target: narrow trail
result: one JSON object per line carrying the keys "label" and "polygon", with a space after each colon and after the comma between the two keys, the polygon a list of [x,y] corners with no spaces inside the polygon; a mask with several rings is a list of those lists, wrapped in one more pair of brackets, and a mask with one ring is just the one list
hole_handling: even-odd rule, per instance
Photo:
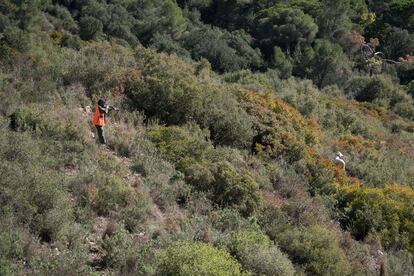
{"label": "narrow trail", "polygon": [[[87,258],[90,266],[99,271],[105,271],[105,257],[107,253],[104,248],[103,245],[104,238],[107,233],[114,230],[110,228],[117,228],[116,223],[110,217],[98,216],[91,223],[91,230],[85,238],[85,243],[88,251]],[[143,185],[145,185],[145,180],[142,175],[134,171],[133,167],[134,165],[134,159],[119,155],[109,144],[109,147],[104,147],[100,148],[101,154],[115,160],[127,168],[127,173],[123,179],[124,184],[133,189],[138,189]],[[153,223],[160,225],[165,225],[167,220],[164,214],[156,203],[152,202],[149,211]],[[78,109],[78,113],[80,117],[80,123],[89,124],[89,121],[92,117],[92,109],[87,105],[85,108],[79,107]],[[139,233],[134,233],[135,236],[140,239],[148,239],[147,233],[143,232]],[[90,134],[92,143],[97,138],[96,133],[91,130]],[[116,127],[118,123],[112,120],[109,123]]]}
{"label": "narrow trail", "polygon": [[[85,238],[85,243],[88,252],[87,255],[88,265],[99,271],[103,271],[105,268],[104,260],[107,253],[103,246],[103,240],[108,230],[117,226],[110,217],[98,216],[91,221],[91,229]],[[144,183],[143,177],[132,169],[133,165],[133,160],[130,158],[118,155],[115,150],[114,150],[109,147],[102,147],[99,149],[101,154],[115,160],[127,168],[127,173],[123,180],[124,184],[132,188],[137,188]],[[81,123],[88,124],[93,114],[92,110],[89,105],[84,108],[78,106],[77,110]],[[91,130],[90,134],[91,142],[95,142],[97,138],[95,132]],[[138,233],[142,237],[146,233]],[[116,125],[115,121],[111,123]]]}

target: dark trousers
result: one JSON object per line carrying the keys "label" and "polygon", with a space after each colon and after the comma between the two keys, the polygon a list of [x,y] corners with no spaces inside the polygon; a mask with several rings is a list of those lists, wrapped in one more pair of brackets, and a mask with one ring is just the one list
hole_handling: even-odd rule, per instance
{"label": "dark trousers", "polygon": [[104,134],[104,130],[102,126],[95,125],[95,126],[97,130],[98,137],[101,144],[106,144],[106,142]]}

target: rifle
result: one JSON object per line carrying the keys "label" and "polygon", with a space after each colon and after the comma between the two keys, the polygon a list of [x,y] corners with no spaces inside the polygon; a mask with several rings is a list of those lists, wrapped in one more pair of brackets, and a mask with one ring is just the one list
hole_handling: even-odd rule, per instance
{"label": "rifle", "polygon": [[111,110],[115,111],[119,111],[119,109],[113,106],[108,106],[108,111],[113,111]]}

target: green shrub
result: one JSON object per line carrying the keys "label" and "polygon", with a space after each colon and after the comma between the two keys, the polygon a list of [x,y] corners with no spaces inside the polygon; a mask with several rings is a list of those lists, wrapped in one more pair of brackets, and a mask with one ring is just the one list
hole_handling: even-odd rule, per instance
{"label": "green shrub", "polygon": [[151,47],[157,49],[158,51],[170,54],[176,54],[184,58],[190,58],[190,52],[189,52],[181,46],[179,42],[175,41],[170,35],[166,34],[164,34],[156,33],[151,40],[150,48]]}
{"label": "green shrub", "polygon": [[164,127],[152,128],[147,131],[147,135],[152,142],[157,146],[161,153],[165,154],[168,160],[176,164],[177,169],[184,172],[191,164],[198,163],[204,160],[206,154],[212,147],[207,138],[208,134],[200,129],[197,125],[189,125],[185,128],[175,127]]}
{"label": "green shrub", "polygon": [[61,44],[64,48],[65,47],[71,48],[76,50],[80,50],[81,46],[82,46],[82,42],[80,38],[78,36],[69,34],[70,33],[64,33],[61,40]]}
{"label": "green shrub", "polygon": [[151,118],[155,117],[169,124],[183,124],[192,120],[197,112],[202,109],[201,102],[202,88],[200,84],[197,80],[191,65],[182,61],[178,57],[159,54],[147,49],[141,48],[136,50],[135,54],[136,60],[141,70],[137,76],[132,76],[133,78],[125,80],[124,88],[124,92],[132,101],[132,107],[144,111],[146,115]]}
{"label": "green shrub", "polygon": [[252,127],[252,119],[244,110],[240,108],[239,104],[231,91],[220,91],[211,89],[211,90],[205,92],[202,99],[203,108],[194,115],[195,119],[201,126],[210,130],[210,139],[216,144],[221,145],[225,145],[240,148],[245,148],[250,145],[253,134]]}
{"label": "green shrub", "polygon": [[137,253],[134,248],[133,240],[130,234],[121,226],[114,234],[110,236],[106,236],[103,241],[103,247],[107,252],[104,258],[104,261],[106,265],[124,273],[132,273],[136,271],[137,267]]}
{"label": "green shrub", "polygon": [[259,186],[247,171],[243,170],[237,171],[233,166],[226,162],[220,162],[214,165],[213,174],[214,179],[213,186],[214,195],[213,200],[223,207],[230,207],[237,208],[242,214],[247,215],[253,214],[259,211],[262,205],[262,198],[259,190]]}
{"label": "green shrub", "polygon": [[257,231],[251,230],[246,230],[238,232],[234,232],[232,236],[229,248],[233,255],[235,255],[244,269],[257,275],[295,275],[295,270],[293,265],[287,257],[281,252],[279,248],[270,241],[269,237]]}
{"label": "green shrub", "polygon": [[254,91],[264,93],[274,88],[274,78],[273,80],[274,75],[272,71],[268,71],[267,73],[261,73],[253,72],[249,70],[240,70],[242,71],[231,72],[221,75],[223,80],[228,83],[237,83],[242,85],[245,87]]}
{"label": "green shrub", "polygon": [[126,185],[126,183],[120,178],[116,176],[112,175],[102,177],[97,177],[97,183],[96,188],[97,190],[95,206],[98,213],[102,215],[107,215],[111,213],[111,212],[115,212],[120,210],[127,206],[129,197],[133,192],[132,188]]}
{"label": "green shrub", "polygon": [[199,242],[192,243],[184,242],[175,242],[160,254],[160,265],[157,271],[157,275],[241,275],[240,267],[236,260],[231,255],[224,251],[217,249],[210,245]]}
{"label": "green shrub", "polygon": [[149,130],[147,135],[157,146],[162,153],[166,154],[167,159],[176,164],[177,169],[184,172],[187,182],[202,191],[211,193],[212,200],[222,206],[234,207],[241,211],[245,216],[256,212],[260,209],[262,202],[259,186],[244,164],[244,168],[237,168],[227,161],[220,161],[226,158],[223,155],[218,158],[214,157],[220,155],[220,152],[214,153],[211,144],[206,140],[205,135],[197,126],[190,126],[188,130],[176,127],[153,128]]}
{"label": "green shrub", "polygon": [[337,192],[337,209],[341,218],[340,221],[343,227],[349,229],[356,239],[363,239],[371,232],[377,232],[381,235],[383,243],[386,248],[400,248],[412,251],[414,246],[414,222],[411,216],[412,212],[412,203],[414,196],[414,190],[406,186],[396,184],[392,185],[387,185],[383,188],[353,187],[355,186],[345,187]]}
{"label": "green shrub", "polygon": [[235,71],[251,67],[254,68],[258,68],[263,62],[260,51],[251,47],[251,38],[245,33],[241,31],[232,33],[218,28],[206,26],[202,26],[201,28],[194,29],[185,36],[183,44],[186,49],[190,52],[193,59],[198,60],[205,57],[212,65],[213,69],[222,72]]}
{"label": "green shrub", "polygon": [[403,250],[395,252],[392,251],[387,254],[388,263],[388,272],[390,276],[407,275],[409,275],[414,274],[414,258],[413,254],[407,251]]}
{"label": "green shrub", "polygon": [[318,27],[315,23],[313,18],[296,7],[289,6],[285,4],[280,4],[278,5],[274,5],[267,9],[264,9],[257,13],[255,20],[255,31],[262,50],[270,56],[274,46],[278,46],[283,47],[284,50],[292,50],[299,46],[312,43],[318,30]]}
{"label": "green shrub", "polygon": [[14,112],[11,116],[10,126],[12,130],[22,132],[29,131],[44,137],[50,137],[62,140],[71,140],[84,142],[88,136],[87,126],[83,124],[77,115],[73,111],[68,111],[62,106],[60,111],[46,111],[43,107],[37,106],[20,108]]}
{"label": "green shrub", "polygon": [[[74,52],[71,56],[64,58],[60,64],[65,66],[60,75],[61,80],[64,85],[81,83],[86,89],[87,95],[91,97],[95,102],[102,97],[107,97],[111,96],[117,92],[117,85],[119,85],[119,74],[135,64],[135,62],[132,51],[116,44],[112,45],[107,42],[100,43],[91,43],[84,47],[78,52]],[[68,51],[69,49],[64,49]]]}
{"label": "green shrub", "polygon": [[173,56],[157,55],[152,51],[140,48],[136,53],[136,59],[142,71],[130,79],[126,79],[123,88],[124,92],[131,100],[131,106],[144,111],[147,116],[151,118],[155,117],[170,125],[174,124],[178,125],[194,121],[204,128],[208,128],[210,132],[212,141],[217,144],[244,147],[250,142],[251,130],[251,120],[244,110],[240,108],[231,88],[221,91],[214,86],[201,82],[195,74],[196,66],[184,62]]}
{"label": "green shrub", "polygon": [[18,269],[16,269],[17,265],[12,261],[8,261],[10,260],[0,258],[0,275],[8,276],[11,275],[18,275]]}
{"label": "green shrub", "polygon": [[124,220],[126,229],[131,232],[142,230],[144,225],[146,221],[149,217],[150,211],[150,207],[152,203],[150,193],[142,188],[140,190],[132,192],[131,193],[128,198],[128,204],[122,211],[122,217]]}
{"label": "green shrub", "polygon": [[401,116],[408,116],[405,118],[411,118],[414,112],[414,108],[412,108],[413,100],[399,85],[395,85],[391,80],[392,79],[382,76],[375,76],[373,77],[357,77],[350,80],[345,89],[348,94],[354,96],[355,99],[359,101],[364,101],[371,102],[389,109],[395,112]]}
{"label": "green shrub", "polygon": [[0,40],[0,46],[5,46],[15,50],[22,51],[20,52],[28,51],[30,46],[30,40],[28,34],[20,29],[15,27],[6,27]]}
{"label": "green shrub", "polygon": [[[45,158],[39,141],[33,139],[26,134],[14,133],[9,133],[0,135],[0,144],[7,143],[3,151],[0,151],[0,157],[2,161],[0,165],[0,173],[2,174],[1,183],[2,187],[4,187],[1,207],[13,214],[18,222],[29,226],[31,232],[38,236],[46,241],[56,240],[64,237],[67,233],[67,227],[73,220],[73,206],[68,192],[66,186],[68,181],[62,173],[51,171],[47,166],[53,164],[54,160],[50,156]],[[14,141],[11,145],[8,141]]]}
{"label": "green shrub", "polygon": [[29,274],[40,275],[65,275],[72,276],[78,275],[82,273],[87,273],[92,271],[86,264],[85,259],[87,258],[86,254],[80,254],[74,251],[59,251],[49,248],[38,248],[34,248],[34,254],[36,255],[30,257],[26,270]]}
{"label": "green shrub", "polygon": [[0,226],[1,233],[0,234],[0,259],[17,260],[23,258],[24,254],[24,248],[26,245],[26,238],[23,231],[13,224],[9,225],[4,225],[3,222]]}
{"label": "green shrub", "polygon": [[164,160],[168,158],[162,158],[162,153],[159,152],[154,144],[149,140],[143,137],[136,137],[132,143],[132,147],[133,151],[132,153],[133,157],[133,164],[132,169],[136,172],[140,174],[144,177],[148,177],[154,175],[158,175],[165,174],[168,179],[174,172],[174,166],[170,163]]}
{"label": "green shrub", "polygon": [[243,230],[254,230],[258,231],[260,227],[257,223],[254,217],[246,218],[241,216],[239,212],[235,209],[228,208],[224,208],[218,210],[216,215],[213,220],[213,226],[217,229],[224,233],[233,231],[237,232]]}
{"label": "green shrub", "polygon": [[281,247],[295,263],[303,266],[307,274],[314,275],[348,275],[350,272],[350,267],[343,250],[340,248],[338,236],[334,231],[326,229],[321,226],[312,226],[307,229],[292,229],[292,231],[286,231],[276,236],[276,238]]}
{"label": "green shrub", "polygon": [[348,78],[352,71],[350,61],[340,45],[324,39],[317,39],[313,48],[308,48],[304,50],[298,50],[299,54],[295,54],[295,62],[294,73],[299,76],[308,78],[313,80],[314,83],[319,87],[335,84],[342,85],[344,81]]}
{"label": "green shrub", "polygon": [[290,60],[288,55],[285,55],[280,47],[275,46],[273,56],[274,60],[271,65],[273,67],[278,71],[280,76],[282,79],[286,79],[290,77],[292,75],[292,71],[293,67],[291,60]]}
{"label": "green shrub", "polygon": [[97,34],[102,31],[103,27],[102,22],[95,18],[90,16],[88,16],[80,18],[79,23],[80,33],[80,37],[85,40],[90,40],[96,38]]}

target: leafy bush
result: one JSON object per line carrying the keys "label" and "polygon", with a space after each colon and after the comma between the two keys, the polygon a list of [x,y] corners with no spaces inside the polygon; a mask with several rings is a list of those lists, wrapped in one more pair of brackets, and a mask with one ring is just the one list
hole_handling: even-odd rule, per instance
{"label": "leafy bush", "polygon": [[292,50],[303,43],[304,45],[312,43],[318,30],[318,27],[315,23],[312,17],[306,14],[296,7],[289,7],[288,5],[278,4],[280,5],[275,5],[268,9],[265,9],[259,12],[256,17],[256,30],[260,45],[266,55],[272,54],[268,51],[272,51],[274,46],[278,46],[286,50]]}
{"label": "leafy bush", "polygon": [[27,242],[27,234],[22,231],[13,224],[5,225],[2,223],[0,226],[1,231],[0,238],[0,259],[5,260],[18,260],[24,257],[24,248]]}
{"label": "leafy bush", "polygon": [[299,52],[295,57],[295,62],[294,73],[299,76],[308,78],[313,80],[318,87],[322,87],[333,84],[342,84],[347,79],[351,72],[351,66],[347,57],[340,46],[340,45],[332,43],[328,40],[316,40],[315,44],[313,48],[309,48]]}
{"label": "leafy bush", "polygon": [[388,272],[390,276],[394,276],[407,274],[409,275],[414,273],[414,257],[412,253],[402,250],[403,251],[391,252],[389,253],[387,257],[388,261]]}
{"label": "leafy bush", "polygon": [[196,120],[201,126],[209,129],[211,134],[211,139],[215,144],[231,146],[239,148],[246,148],[250,143],[253,135],[252,126],[252,119],[239,105],[236,98],[228,91],[219,91],[215,89],[214,90],[207,92],[203,98],[203,109],[195,115]]}
{"label": "leafy bush", "polygon": [[321,226],[311,226],[310,228],[301,230],[295,229],[281,233],[276,238],[281,247],[294,261],[296,263],[303,266],[306,272],[312,275],[346,275],[350,273],[350,267],[343,250],[340,247],[338,237],[336,233]]}
{"label": "leafy bush", "polygon": [[214,195],[213,200],[223,207],[227,206],[237,208],[243,215],[248,215],[256,213],[262,207],[262,199],[258,185],[248,172],[243,170],[237,171],[233,166],[226,162],[220,162],[214,165],[213,174],[214,179],[212,187]]}
{"label": "leafy bush", "polygon": [[205,134],[196,126],[191,126],[186,130],[176,127],[151,128],[148,133],[149,138],[154,142],[162,153],[165,154],[168,160],[176,164],[177,169],[185,173],[186,180],[199,190],[206,192],[211,192],[212,199],[221,206],[230,206],[239,209],[242,213],[246,215],[254,213],[260,209],[261,203],[261,196],[259,190],[259,186],[248,170],[242,168],[238,169],[227,161],[215,160],[210,160],[211,166],[205,164],[213,156],[208,153],[213,150],[210,143],[206,141]]}
{"label": "leafy bush", "polygon": [[42,108],[38,106],[31,107],[27,107],[16,110],[11,116],[10,126],[12,130],[21,132],[28,131],[47,137],[52,137],[57,139],[85,141],[88,134],[87,126],[79,127],[82,124],[77,116],[74,112],[68,111],[62,106],[60,111],[56,111],[56,113],[48,112],[39,108]]}
{"label": "leafy bush", "polygon": [[197,69],[173,56],[157,55],[152,51],[140,48],[136,53],[136,58],[142,70],[138,75],[127,78],[122,86],[124,91],[132,101],[132,107],[143,110],[149,118],[157,118],[168,124],[182,124],[194,121],[202,127],[210,130],[212,140],[218,144],[242,147],[247,145],[251,131],[251,121],[248,115],[240,108],[236,99],[231,90],[221,91],[212,86],[201,83],[193,71]]}
{"label": "leafy bush", "polygon": [[248,271],[252,272],[257,275],[295,275],[295,270],[289,259],[282,253],[278,247],[273,244],[267,236],[259,232],[246,230],[248,231],[235,232],[232,237],[231,242],[230,249],[237,258],[243,267]]}
{"label": "leafy bush", "polygon": [[127,206],[129,195],[133,192],[125,184],[121,179],[113,177],[107,177],[102,179],[98,180],[97,194],[96,201],[96,208],[99,214],[104,215],[108,215],[112,211],[116,211],[120,208]]}
{"label": "leafy bush", "polygon": [[381,234],[385,246],[389,248],[403,248],[409,250],[413,250],[414,232],[414,225],[410,215],[412,211],[412,205],[414,194],[414,190],[408,187],[395,184],[396,185],[388,185],[383,188],[368,188],[346,187],[340,190],[337,196],[338,200],[338,209],[344,217],[340,220],[344,228],[349,228],[352,234],[358,239],[364,239],[370,232],[375,231]]}
{"label": "leafy bush", "polygon": [[192,59],[199,60],[205,57],[212,65],[213,69],[223,72],[235,71],[248,68],[258,68],[262,62],[260,51],[254,49],[250,46],[251,40],[248,35],[242,32],[236,32],[230,33],[221,29],[204,26],[201,28],[195,29],[184,37],[184,47],[191,52]]}
{"label": "leafy bush", "polygon": [[157,271],[157,275],[241,275],[240,267],[236,260],[226,252],[215,248],[213,246],[199,242],[192,243],[184,242],[175,242],[160,254],[160,265]]}
{"label": "leafy bush", "polygon": [[85,40],[91,40],[95,38],[99,32],[102,32],[103,26],[101,21],[95,18],[90,16],[85,16],[87,17],[82,17],[79,22],[80,33],[80,37]]}
{"label": "leafy bush", "polygon": [[117,271],[125,273],[132,273],[136,272],[137,266],[137,255],[135,250],[134,250],[132,237],[121,225],[118,230],[114,234],[110,236],[106,236],[103,241],[103,246],[107,253],[106,254],[104,260],[106,265],[116,269]]}
{"label": "leafy bush", "polygon": [[391,183],[401,183],[409,185],[414,179],[414,175],[412,171],[413,161],[410,155],[400,154],[404,149],[398,140],[385,141],[381,143],[370,140],[363,139],[358,136],[345,136],[339,138],[336,143],[336,147],[341,149],[347,156],[347,168],[352,175],[364,181],[367,186],[374,187],[381,187],[386,184]]}
{"label": "leafy bush", "polygon": [[53,157],[49,156],[45,159],[45,150],[51,150],[52,144],[34,139],[25,133],[6,132],[2,131],[0,134],[0,143],[1,147],[0,156],[2,160],[0,167],[0,173],[3,175],[0,181],[3,188],[1,206],[4,211],[13,215],[17,222],[28,226],[33,234],[37,235],[44,241],[58,240],[67,236],[68,227],[73,221],[73,204],[67,189],[67,180],[64,174],[53,169],[57,167],[57,162]]}
{"label": "leafy bush", "polygon": [[386,35],[385,42],[382,46],[387,57],[396,60],[401,57],[412,54],[414,53],[414,35],[406,30],[401,28],[393,27],[389,31]]}
{"label": "leafy bush", "polygon": [[409,118],[414,114],[412,106],[413,99],[402,90],[398,85],[394,85],[390,79],[379,76],[373,77],[357,77],[350,80],[346,88],[346,92],[354,97],[357,101],[365,101],[372,102],[379,105],[394,111],[400,115]]}
{"label": "leafy bush", "polygon": [[182,47],[179,42],[173,40],[171,36],[167,34],[164,34],[156,33],[151,40],[151,42],[150,46],[153,48],[157,49],[158,51],[170,54],[176,54],[185,58],[190,58],[191,55],[189,51]]}
{"label": "leafy bush", "polygon": [[183,172],[192,164],[203,161],[207,152],[212,149],[211,145],[206,139],[207,134],[200,129],[197,125],[188,125],[187,129],[183,129],[178,127],[173,127],[153,128],[148,130],[147,134],[150,140],[157,146],[161,153],[165,154],[168,160],[176,164],[177,169]]}
{"label": "leafy bush", "polygon": [[284,54],[280,47],[275,46],[277,47],[274,47],[274,51],[273,56],[274,56],[274,60],[271,66],[275,68],[279,73],[281,78],[286,79],[290,77],[292,73],[293,67],[292,63],[288,56]]}
{"label": "leafy bush", "polygon": [[253,137],[251,145],[251,152],[269,156],[272,158],[278,158],[283,157],[290,162],[293,163],[305,158],[307,154],[307,145],[311,145],[318,141],[316,127],[309,121],[302,117],[300,113],[282,100],[273,98],[270,94],[262,95],[245,91],[240,94],[241,105],[247,112],[250,116],[254,117],[253,125],[257,134]]}
{"label": "leafy bush", "polygon": [[120,83],[116,81],[119,74],[119,68],[128,68],[135,65],[133,53],[125,48],[118,45],[111,45],[108,43],[90,43],[87,47],[83,47],[79,52],[76,52],[63,60],[61,64],[65,66],[64,67],[59,77],[60,77],[64,85],[81,83],[86,89],[86,93],[96,101],[101,97],[110,97],[109,90],[113,89],[112,94],[116,94],[117,90],[115,88]]}

